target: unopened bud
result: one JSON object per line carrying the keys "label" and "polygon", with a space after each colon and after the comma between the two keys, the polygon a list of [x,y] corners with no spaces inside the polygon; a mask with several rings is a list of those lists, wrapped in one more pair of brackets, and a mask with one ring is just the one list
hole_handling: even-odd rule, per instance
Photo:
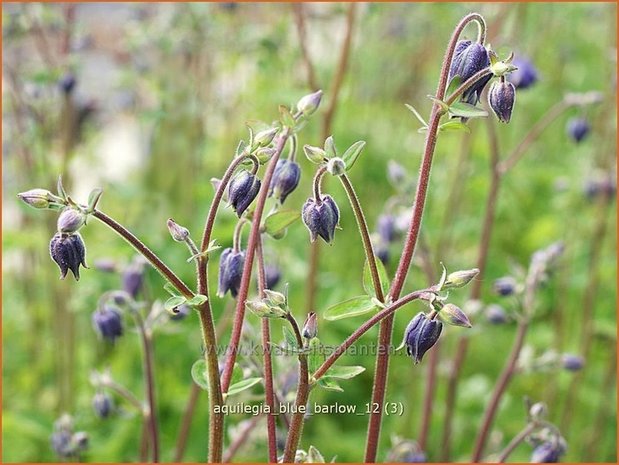
{"label": "unopened bud", "polygon": [[85,223],[86,215],[80,211],[73,208],[66,208],[59,216],[57,222],[57,228],[60,233],[72,234],[78,231]]}
{"label": "unopened bud", "polygon": [[320,104],[323,93],[321,89],[311,94],[306,95],[299,100],[297,104],[297,110],[305,116],[309,116],[315,112],[318,108]]}
{"label": "unopened bud", "polygon": [[537,402],[532,405],[529,410],[529,414],[532,419],[537,420],[542,420],[546,418],[547,414],[547,409],[548,411],[546,404],[542,402]]}
{"label": "unopened bud", "polygon": [[267,147],[262,147],[255,152],[254,155],[258,158],[259,162],[263,164],[269,161],[277,151],[275,148]]}
{"label": "unopened bud", "polygon": [[308,160],[316,164],[320,164],[324,162],[326,158],[326,151],[321,148],[313,146],[308,145],[304,145],[303,149],[306,156]]}
{"label": "unopened bud", "polygon": [[508,296],[514,293],[516,289],[517,283],[516,279],[510,276],[505,276],[507,277],[502,277],[495,280],[493,284],[493,288],[494,292],[501,296]]}
{"label": "unopened bud", "polygon": [[574,372],[580,370],[584,367],[585,361],[583,357],[577,355],[567,354],[563,354],[561,358],[562,365],[565,370]]}
{"label": "unopened bud", "polygon": [[479,268],[473,268],[475,269],[457,271],[449,274],[446,279],[443,288],[458,288],[462,287],[466,285],[474,278],[479,274]]}
{"label": "unopened bud", "polygon": [[180,225],[171,218],[167,220],[167,226],[170,233],[173,239],[178,242],[183,242],[188,239],[190,234],[188,229]]}
{"label": "unopened bud", "polygon": [[488,102],[493,111],[500,122],[507,123],[510,121],[515,100],[515,86],[510,82],[503,80],[499,82],[493,82],[488,92]]}
{"label": "unopened bud", "polygon": [[261,147],[264,147],[270,144],[279,130],[278,128],[271,128],[264,130],[257,133],[254,138],[254,144]]}
{"label": "unopened bud", "polygon": [[55,200],[62,200],[50,192],[44,189],[34,189],[18,194],[19,198],[31,207],[39,209],[44,209],[49,208],[51,203]]}
{"label": "unopened bud", "polygon": [[439,312],[439,316],[441,320],[450,325],[455,326],[468,327],[468,328],[472,327],[471,323],[466,315],[460,308],[453,304],[448,303],[441,308]]}
{"label": "unopened bud", "polygon": [[334,176],[339,176],[343,175],[346,171],[346,164],[342,159],[338,157],[330,158],[327,164],[326,168],[329,173]]}
{"label": "unopened bud", "polygon": [[266,296],[266,298],[270,304],[278,306],[286,305],[286,299],[285,295],[279,292],[270,290],[271,289],[265,289],[264,292]]}
{"label": "unopened bud", "polygon": [[404,342],[408,355],[412,357],[416,364],[422,361],[423,355],[437,342],[442,330],[442,323],[436,319],[432,320],[421,311],[410,321],[405,331]]}
{"label": "unopened bud", "polygon": [[307,317],[304,323],[302,330],[302,336],[308,340],[313,338],[317,336],[317,314],[314,312],[310,312]]}

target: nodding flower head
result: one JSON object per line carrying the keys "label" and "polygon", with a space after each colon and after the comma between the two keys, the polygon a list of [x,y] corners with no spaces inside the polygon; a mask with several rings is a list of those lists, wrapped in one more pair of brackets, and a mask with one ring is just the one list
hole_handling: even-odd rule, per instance
{"label": "nodding flower head", "polygon": [[98,417],[103,419],[109,417],[113,409],[113,405],[112,400],[106,393],[101,392],[97,392],[94,396],[92,401],[93,409]]}
{"label": "nodding flower head", "polygon": [[510,121],[515,101],[515,86],[510,82],[502,80],[493,82],[488,92],[488,102],[493,111],[500,122],[507,123]]}
{"label": "nodding flower head", "polygon": [[287,159],[281,159],[277,162],[270,185],[269,196],[274,196],[282,204],[290,193],[297,187],[300,179],[301,171],[298,163]]}
{"label": "nodding flower head", "polygon": [[577,355],[569,354],[563,354],[561,358],[562,365],[565,370],[574,372],[580,370],[584,367],[585,361],[583,357]]}
{"label": "nodding flower head", "polygon": [[253,201],[257,195],[261,186],[261,182],[257,177],[257,176],[246,170],[240,170],[230,182],[228,189],[228,198],[230,203],[237,214],[240,217]]}
{"label": "nodding flower head", "polygon": [[114,343],[118,337],[122,336],[123,332],[122,316],[118,310],[113,305],[103,305],[93,313],[92,319],[94,328],[101,336],[104,339]]}
{"label": "nodding flower head", "polygon": [[128,266],[124,271],[122,277],[123,290],[133,297],[135,299],[142,288],[144,280],[144,265],[140,260],[136,260]]}
{"label": "nodding flower head", "polygon": [[76,77],[72,73],[68,73],[62,76],[58,82],[60,89],[67,95],[71,93],[74,89],[77,83]]}
{"label": "nodding flower head", "polygon": [[386,243],[390,243],[394,241],[396,237],[396,220],[394,215],[390,214],[383,214],[379,216],[377,221],[377,225],[376,229],[381,239]]}
{"label": "nodding flower head", "polygon": [[265,265],[266,289],[274,289],[280,281],[281,277],[281,273],[278,267],[274,265]]}
{"label": "nodding flower head", "polygon": [[557,463],[566,451],[567,447],[564,439],[560,437],[553,437],[553,438],[536,446],[531,456],[530,463]]}
{"label": "nodding flower head", "polygon": [[410,321],[405,331],[404,342],[408,355],[412,357],[416,364],[422,361],[423,355],[437,342],[442,330],[442,323],[435,319],[430,319],[425,313],[420,312]]}
{"label": "nodding flower head", "polygon": [[333,198],[329,195],[325,195],[319,200],[310,197],[305,203],[302,209],[302,219],[309,231],[313,243],[319,235],[326,242],[330,244],[333,241],[335,230],[339,222],[339,210]]}
{"label": "nodding flower head", "polygon": [[512,63],[517,69],[507,75],[507,79],[512,83],[513,83],[516,89],[525,89],[535,84],[538,79],[538,74],[536,69],[533,65],[530,60],[524,57],[515,57]]}
{"label": "nodding flower head", "polygon": [[577,143],[581,142],[588,134],[590,130],[590,126],[588,122],[583,118],[573,118],[568,121],[567,126],[567,132],[570,137]]}
{"label": "nodding flower head", "polygon": [[[460,83],[463,83],[480,71],[486,68],[490,65],[490,60],[488,52],[482,44],[468,40],[464,40],[457,43],[450,68],[448,79],[450,81],[456,76],[460,76]],[[467,103],[475,105],[479,100],[482,90],[493,76],[489,75],[479,80],[462,94],[461,100]]]}
{"label": "nodding flower head", "polygon": [[229,290],[233,297],[237,296],[240,285],[243,271],[245,255],[243,251],[236,251],[231,248],[227,248],[222,253],[220,258],[218,290],[217,295],[222,298]]}
{"label": "nodding flower head", "polygon": [[51,239],[49,247],[51,257],[56,262],[60,269],[61,273],[61,280],[66,277],[68,270],[71,270],[77,282],[80,279],[79,270],[80,265],[88,269],[85,260],[86,249],[81,236],[77,233],[72,234],[56,233]]}
{"label": "nodding flower head", "polygon": [[493,284],[493,289],[495,293],[501,296],[510,296],[515,292],[517,284],[516,279],[510,276],[507,276],[496,279]]}
{"label": "nodding flower head", "polygon": [[497,304],[490,304],[485,310],[485,316],[487,320],[490,324],[497,325],[505,324],[508,320],[508,316],[503,307]]}

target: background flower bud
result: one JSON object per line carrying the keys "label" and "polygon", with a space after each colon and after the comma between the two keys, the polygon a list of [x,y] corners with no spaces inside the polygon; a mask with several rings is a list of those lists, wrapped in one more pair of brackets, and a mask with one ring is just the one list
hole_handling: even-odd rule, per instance
{"label": "background flower bud", "polygon": [[52,200],[56,199],[61,200],[45,189],[33,189],[19,194],[18,195],[19,198],[31,207],[39,209],[44,209],[49,208]]}
{"label": "background flower bud", "polygon": [[321,89],[316,92],[306,95],[299,100],[297,104],[297,110],[305,116],[309,116],[313,114],[318,108],[320,104],[323,93]]}
{"label": "background flower bud", "polygon": [[422,361],[423,355],[437,342],[442,330],[442,323],[437,320],[430,320],[423,312],[419,312],[409,323],[405,331],[404,342],[406,346],[407,354],[413,358],[416,364]]}
{"label": "background flower bud", "polygon": [[339,176],[343,175],[346,171],[346,164],[342,159],[338,157],[330,158],[327,163],[326,168],[329,173],[334,176]]}
{"label": "background flower bud", "polygon": [[108,418],[111,413],[113,409],[113,404],[112,400],[106,393],[102,392],[97,392],[94,396],[92,401],[93,409],[98,417],[103,419]]}
{"label": "background flower bud", "polygon": [[561,441],[557,440],[550,440],[536,446],[531,456],[530,463],[557,463],[565,452],[565,448]]}
{"label": "background flower bud", "polygon": [[253,201],[259,192],[261,184],[260,180],[253,174],[246,170],[241,170],[230,182],[228,189],[228,195],[229,201],[236,213],[240,218],[243,213]]}
{"label": "background flower bud", "polygon": [[57,226],[58,232],[63,233],[71,234],[76,232],[85,224],[86,216],[84,213],[73,208],[68,208],[63,210],[59,216],[57,222]]}
{"label": "background flower bud", "polygon": [[462,287],[466,285],[474,278],[479,274],[479,268],[474,268],[469,270],[462,270],[451,273],[447,276],[443,288],[458,288]]}
{"label": "background flower bud", "polygon": [[279,269],[276,265],[265,265],[266,289],[274,289],[280,281],[281,277],[281,273]]}
{"label": "background flower bud", "polygon": [[506,323],[508,320],[508,316],[503,307],[497,304],[492,304],[487,307],[485,311],[485,317],[489,323],[497,325]]}
{"label": "background flower bud", "polygon": [[227,248],[222,253],[220,259],[218,291],[217,296],[222,297],[229,291],[233,298],[237,296],[242,276],[245,256],[243,251],[236,251],[231,248]]}
{"label": "background flower bud", "polygon": [[188,239],[190,234],[188,229],[180,225],[171,218],[167,220],[167,226],[170,233],[173,239],[178,242],[183,242]]}
{"label": "background flower bud", "polygon": [[92,318],[94,328],[100,335],[104,339],[114,343],[118,337],[122,336],[123,332],[122,317],[119,311],[110,305],[105,305],[94,311]]}
{"label": "background flower bud", "polygon": [[501,296],[507,296],[511,295],[515,292],[517,284],[516,279],[510,276],[505,276],[507,277],[502,277],[495,280],[493,284],[493,289],[495,293]]}
{"label": "background flower bud", "polygon": [[307,316],[302,329],[302,336],[308,340],[313,338],[317,336],[317,314],[314,312],[310,312]]}
{"label": "background flower bud", "polygon": [[516,56],[512,62],[517,69],[507,75],[507,79],[514,85],[516,89],[526,89],[536,83],[538,79],[538,74],[536,69],[533,65],[530,60],[525,57]]}
{"label": "background flower bud", "polygon": [[270,185],[269,196],[274,196],[282,204],[290,193],[298,186],[301,174],[301,170],[297,162],[286,159],[279,159],[276,165]]}
{"label": "background flower bud", "polygon": [[313,198],[309,198],[304,205],[302,211],[302,219],[309,231],[312,243],[319,236],[329,244],[333,241],[335,230],[339,222],[339,210],[333,198],[329,195],[324,195],[319,203]]}
{"label": "background flower bud", "polygon": [[68,94],[72,93],[76,85],[77,81],[75,77],[72,73],[67,73],[62,76],[58,82],[59,87],[63,93]]}
{"label": "background flower bud", "polygon": [[510,82],[502,80],[493,82],[488,92],[488,101],[489,105],[500,122],[507,123],[510,121],[515,100],[515,86]]}
{"label": "background flower bud", "polygon": [[583,118],[573,118],[568,121],[566,129],[569,136],[577,143],[581,142],[587,136],[590,131],[590,126],[588,122]]}
{"label": "background flower bud", "polygon": [[68,270],[71,270],[77,282],[80,279],[79,270],[80,265],[88,269],[85,259],[86,251],[85,246],[81,237],[78,233],[68,235],[60,233],[56,233],[51,239],[49,247],[51,257],[57,264],[61,271],[61,280],[66,277]]}
{"label": "background flower bud", "polygon": [[174,311],[170,314],[169,315],[169,319],[173,321],[180,321],[184,319],[190,314],[191,308],[188,304],[183,304],[173,309]]}
{"label": "background flower bud", "polygon": [[144,264],[139,260],[134,260],[124,271],[122,277],[123,290],[133,297],[135,299],[143,287],[144,277]]}
{"label": "background flower bud", "polygon": [[383,214],[378,217],[376,229],[379,235],[381,240],[386,243],[390,243],[394,241],[396,237],[396,220],[393,214]]}
{"label": "background flower bud", "polygon": [[529,410],[529,414],[532,419],[537,420],[543,420],[546,418],[548,411],[546,404],[542,402],[537,402],[532,405]]}
{"label": "background flower bud", "polygon": [[453,304],[447,303],[441,308],[439,312],[439,316],[442,321],[453,326],[472,327],[471,323],[466,315],[460,308]]}
{"label": "background flower bud", "polygon": [[562,365],[565,370],[574,372],[580,370],[584,367],[585,361],[583,357],[576,355],[566,353],[562,355],[561,360]]}

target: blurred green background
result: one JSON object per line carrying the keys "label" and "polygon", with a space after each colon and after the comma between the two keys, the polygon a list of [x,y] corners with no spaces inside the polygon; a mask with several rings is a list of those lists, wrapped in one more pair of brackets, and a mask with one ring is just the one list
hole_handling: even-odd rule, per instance
{"label": "blurred green background", "polygon": [[[119,398],[120,413],[100,421],[91,408],[90,371],[109,368],[114,378],[141,397],[140,341],[131,329],[112,348],[102,343],[92,328],[91,315],[102,292],[120,287],[121,276],[94,270],[96,260],[113,259],[120,269],[134,258],[129,247],[94,219],[83,231],[90,266],[78,284],[71,278],[61,282],[46,249],[55,228],[55,214],[36,211],[18,203],[16,194],[34,187],[54,189],[56,177],[62,172],[68,192],[84,202],[91,187],[105,188],[100,207],[145,240],[188,283],[193,282],[193,265],[186,263],[186,250],[171,241],[164,222],[171,216],[198,237],[213,193],[210,178],[222,176],[239,140],[246,137],[245,121],[277,119],[277,105],[291,105],[309,91],[292,6],[279,4],[3,4],[3,462],[57,461],[48,443],[53,423],[63,411],[73,415],[78,429],[90,433],[90,449],[84,460],[103,462],[136,461],[141,421]],[[616,6],[610,3],[522,4],[401,4],[358,4],[350,58],[331,130],[340,149],[362,138],[368,145],[351,174],[372,228],[394,190],[385,177],[388,160],[398,161],[414,178],[419,167],[424,137],[404,103],[410,103],[428,116],[445,46],[457,21],[469,11],[478,11],[488,20],[493,48],[503,56],[510,51],[529,57],[539,72],[539,82],[518,94],[511,124],[497,126],[501,155],[509,153],[542,115],[568,92],[601,91],[605,102],[590,108],[568,110],[551,125],[504,180],[484,284],[484,304],[500,301],[491,291],[491,281],[525,265],[534,251],[562,238],[567,253],[541,294],[524,352],[534,361],[551,351],[579,354],[585,305],[593,305],[593,345],[580,378],[569,429],[562,431],[569,445],[565,461],[616,462],[616,204],[587,199],[582,190],[600,170],[615,174]],[[488,185],[489,132],[483,120],[472,121],[469,150],[462,133],[440,134],[422,233],[432,251],[443,234],[452,244],[432,256],[438,277],[440,260],[453,270],[474,266]],[[456,342],[464,331],[471,333],[471,346],[461,379],[452,440],[452,460],[466,461],[492,387],[509,352],[515,332],[515,322],[493,327],[480,315],[472,317],[474,329],[445,328],[427,453],[430,461],[439,458],[446,382]],[[182,321],[165,323],[155,334],[156,381],[163,459],[171,462],[181,416],[191,388],[190,366],[200,355],[200,335],[195,314]],[[555,368],[518,372],[503,399],[486,452],[497,453],[525,424],[524,396],[549,404],[549,419],[561,427],[567,390],[575,374]],[[322,245],[316,312],[360,292],[363,256],[353,217],[340,185],[330,180],[324,186],[341,207],[341,228],[332,247]],[[427,361],[415,367],[407,356],[397,355],[391,361],[388,401],[404,403],[404,415],[385,417],[379,459],[385,460],[393,435],[415,440],[419,430]],[[344,3],[305,4],[307,44],[326,102],[337,65],[348,8]],[[366,416],[318,415],[308,420],[300,446],[316,445],[328,460],[361,461],[367,424]],[[267,261],[277,263],[290,287],[290,304],[302,322],[305,312],[309,243],[307,230],[297,221],[283,240],[266,243]],[[350,356],[346,363],[366,366],[364,374],[343,384],[346,393],[312,392],[311,402],[364,405],[370,398],[374,357]],[[207,404],[204,392],[199,399],[184,460],[205,461]],[[338,344],[364,317],[333,322],[320,321],[320,336],[325,344]],[[234,459],[253,461],[267,460],[262,422]],[[310,194],[313,166],[301,155],[302,183],[285,203],[298,209]],[[575,115],[587,118],[593,127],[589,137],[577,145],[565,134],[566,121]],[[236,218],[230,209],[222,209],[214,237],[228,247]],[[321,145],[322,107],[300,135],[300,144]],[[167,298],[158,274],[148,269],[143,299],[150,301]],[[399,313],[393,339],[398,344],[409,318],[424,307],[417,304]],[[78,83],[68,102],[56,84],[70,70]],[[406,289],[425,287],[426,276],[414,265]],[[279,383],[294,366],[292,359],[283,357],[275,363]],[[531,446],[521,445],[510,459],[529,461]],[[230,298],[213,298],[213,307],[218,320]],[[450,300],[463,306],[468,290],[454,291]],[[261,402],[261,386],[239,400]],[[459,190],[457,209],[447,205],[455,185]],[[391,275],[399,255],[399,241],[392,249]],[[230,437],[243,415],[230,418]],[[599,247],[599,258],[591,267],[591,251]],[[372,343],[378,331],[372,330],[362,341]],[[500,300],[510,313],[516,302]],[[276,342],[282,332],[274,324]],[[217,259],[210,262],[215,278]]]}

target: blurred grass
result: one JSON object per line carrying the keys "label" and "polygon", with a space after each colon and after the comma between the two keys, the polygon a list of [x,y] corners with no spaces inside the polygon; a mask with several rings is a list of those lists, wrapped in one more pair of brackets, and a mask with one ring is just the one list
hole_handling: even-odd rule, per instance
{"label": "blurred grass", "polygon": [[[185,263],[185,251],[169,240],[164,221],[170,216],[199,236],[213,190],[208,179],[222,174],[240,138],[246,137],[245,121],[276,119],[278,104],[291,104],[308,91],[291,10],[281,5],[78,5],[71,53],[58,57],[55,47],[64,26],[61,5],[3,5],[4,73],[14,72],[27,112],[8,89],[3,92],[3,382],[3,462],[55,461],[48,444],[51,425],[64,408],[75,414],[77,425],[91,435],[90,461],[135,461],[140,419],[128,412],[107,421],[97,421],[89,404],[94,391],[87,380],[91,370],[109,367],[116,379],[141,394],[140,357],[137,337],[129,332],[113,350],[102,350],[89,321],[99,295],[120,285],[119,278],[89,269],[78,283],[57,281],[57,270],[45,251],[53,229],[53,215],[17,205],[15,194],[33,187],[51,188],[64,163],[58,133],[61,99],[54,82],[71,65],[78,79],[78,98],[95,99],[98,109],[69,161],[71,184],[80,191],[99,184],[106,190],[100,207],[145,239],[187,283],[193,281],[193,266]],[[445,45],[457,20],[471,10],[482,13],[490,25],[504,21],[492,46],[500,52],[514,50],[530,57],[540,72],[540,82],[519,94],[511,124],[498,127],[501,152],[508,153],[531,127],[565,92],[601,90],[609,101],[585,112],[593,123],[592,136],[577,146],[565,136],[564,125],[577,109],[555,121],[506,179],[500,197],[486,278],[484,303],[498,300],[488,293],[492,279],[509,273],[512,261],[525,266],[531,253],[557,239],[566,239],[568,247],[561,271],[566,287],[553,280],[544,294],[527,342],[539,354],[555,345],[555,311],[564,315],[564,351],[576,352],[596,208],[583,198],[582,187],[595,168],[615,161],[615,6],[611,4],[370,4],[361,6],[349,69],[332,129],[339,148],[363,138],[368,146],[351,175],[372,227],[393,191],[385,179],[387,160],[397,160],[414,176],[419,166],[424,139],[403,103],[411,103],[427,116]],[[423,231],[432,248],[447,217],[455,243],[451,253],[436,258],[454,270],[474,264],[488,181],[488,146],[485,122],[474,120],[471,151],[459,209],[451,219],[445,208],[463,135],[444,133],[437,148]],[[573,419],[565,461],[616,461],[616,407],[613,386],[601,386],[616,341],[598,338],[588,359]],[[453,433],[453,459],[466,461],[482,412],[513,339],[514,326],[487,326],[478,318],[463,375]],[[156,374],[164,460],[170,460],[190,381],[189,368],[200,355],[200,340],[194,315],[155,339]],[[335,181],[325,184],[342,209],[341,228],[332,247],[322,246],[317,312],[360,291],[363,255],[344,193]],[[522,397],[547,401],[552,421],[560,421],[565,393],[572,375],[566,372],[522,373],[513,380],[494,424],[503,445],[525,425]],[[381,451],[383,458],[394,434],[414,439],[418,432],[425,368],[397,355],[390,366],[389,401],[405,403],[404,415],[385,417]],[[308,420],[301,445],[315,445],[326,457],[346,461],[361,459],[367,423],[365,417],[320,415]],[[343,30],[343,4],[309,5],[308,38],[320,85],[328,91]],[[282,241],[267,243],[267,258],[280,263],[290,287],[290,303],[302,320],[309,246],[306,229],[298,222]],[[615,206],[601,256],[595,325],[613,335],[616,324]],[[311,402],[364,405],[369,400],[374,362],[373,357],[349,357],[348,362],[368,367],[366,373],[345,384],[346,394],[314,392]],[[428,455],[438,455],[446,375],[460,329],[446,327]],[[129,263],[133,252],[93,220],[84,233],[90,262],[105,256]],[[69,396],[62,399],[62,355],[69,350],[59,338],[58,318],[67,312],[75,319],[75,358],[70,367]],[[102,152],[104,141],[121,137],[105,131],[114,123],[137,126],[138,153]],[[205,459],[206,397],[202,395],[193,425],[186,460],[197,461]],[[326,344],[337,344],[360,323],[357,319],[330,323],[321,321],[320,334]],[[285,203],[298,209],[309,194],[313,167],[301,155],[302,183]],[[229,245],[235,218],[229,209],[222,212],[215,234],[223,246]],[[300,136],[300,144],[320,145],[320,111]],[[266,457],[262,438],[244,447],[236,459],[256,461]],[[36,24],[45,31],[54,66],[48,65],[37,41]],[[600,432],[591,430],[598,402],[607,404],[608,415]],[[159,276],[149,270],[147,282],[150,296],[165,298]],[[398,342],[409,317],[420,305],[398,317],[393,339]],[[425,276],[414,268],[407,289],[425,286]],[[95,17],[124,18],[106,28],[95,26]],[[528,461],[530,447],[521,446],[511,459]],[[592,434],[595,440],[594,456],[583,447]],[[226,302],[213,298],[214,312],[220,315]],[[467,290],[452,294],[455,303],[463,303]],[[548,383],[557,383],[556,396],[549,397]],[[211,261],[211,276],[216,276],[217,260]],[[487,453],[501,447],[491,440]],[[374,341],[375,329],[362,342]],[[567,187],[557,191],[557,180]]]}

